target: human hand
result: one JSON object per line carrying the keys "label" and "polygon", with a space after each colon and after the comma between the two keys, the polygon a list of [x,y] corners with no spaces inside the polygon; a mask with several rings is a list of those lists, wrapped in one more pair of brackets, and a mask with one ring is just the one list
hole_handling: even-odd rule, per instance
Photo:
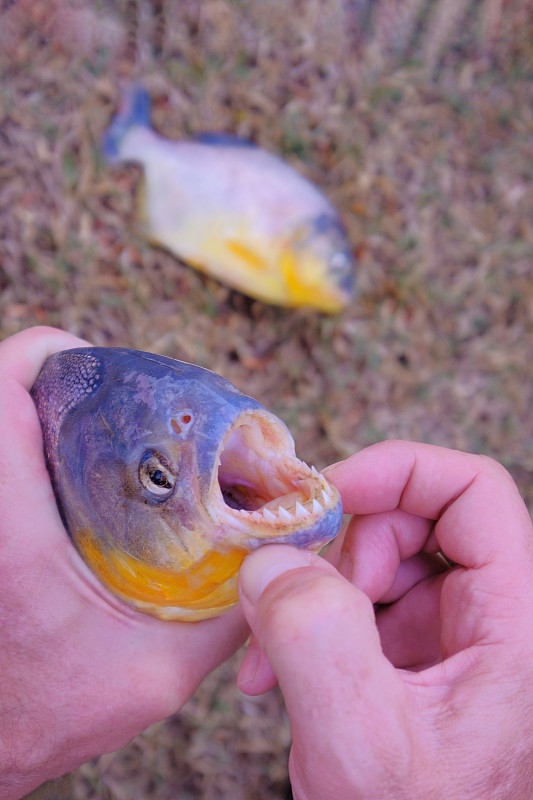
{"label": "human hand", "polygon": [[[289,768],[295,800],[530,800],[533,790],[533,527],[525,506],[508,472],[490,459],[429,446],[400,442],[386,442],[367,449],[325,471],[341,493],[346,513],[355,514],[335,555],[343,578],[331,564],[312,554],[280,546],[264,547],[246,558],[239,575],[242,607],[256,637],[240,668],[240,689],[254,695],[272,686],[276,676],[288,707],[293,739]],[[449,567],[438,554],[441,549],[457,566]]]}
{"label": "human hand", "polygon": [[46,357],[53,352],[87,344],[73,336],[50,328],[33,328],[0,342],[0,727],[0,799],[19,798],[41,783],[71,770],[91,757],[120,748],[149,725],[177,711],[191,695],[205,675],[229,656],[244,640],[246,628],[239,608],[220,618],[192,624],[163,622],[129,608],[108,592],[90,572],[70,542],[59,515],[44,459],[40,423],[29,391]]}

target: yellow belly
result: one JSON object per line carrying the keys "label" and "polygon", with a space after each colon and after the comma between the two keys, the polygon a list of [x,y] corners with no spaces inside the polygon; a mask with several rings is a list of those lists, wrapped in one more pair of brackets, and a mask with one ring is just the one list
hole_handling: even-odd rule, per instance
{"label": "yellow belly", "polygon": [[90,530],[84,529],[75,536],[76,546],[92,570],[112,592],[143,608],[150,607],[154,613],[163,618],[181,619],[202,618],[216,615],[237,602],[236,577],[246,553],[239,550],[222,553],[211,551],[188,568],[178,572],[148,564],[120,550],[104,548]]}

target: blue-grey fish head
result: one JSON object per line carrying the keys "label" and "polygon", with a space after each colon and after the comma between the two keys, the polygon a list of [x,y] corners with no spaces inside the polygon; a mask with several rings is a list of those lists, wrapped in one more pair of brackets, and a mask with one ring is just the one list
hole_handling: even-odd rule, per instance
{"label": "blue-grey fish head", "polygon": [[55,354],[46,361],[32,391],[42,425],[47,460],[59,506],[71,538],[85,560],[109,588],[132,605],[163,618],[193,620],[218,615],[237,602],[236,586],[238,570],[246,553],[266,542],[282,542],[317,550],[336,536],[343,515],[339,495],[323,476],[296,458],[292,436],[281,420],[223,378],[203,368],[157,355],[119,348],[84,348]]}
{"label": "blue-grey fish head", "polygon": [[332,208],[299,225],[294,231],[282,255],[281,271],[285,274],[292,305],[313,305],[327,312],[338,312],[350,305],[354,298],[355,280],[355,261],[345,229],[336,211]]}

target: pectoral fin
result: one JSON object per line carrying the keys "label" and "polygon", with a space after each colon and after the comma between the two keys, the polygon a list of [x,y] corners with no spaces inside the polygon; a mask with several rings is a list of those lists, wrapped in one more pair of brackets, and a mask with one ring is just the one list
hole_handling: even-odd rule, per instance
{"label": "pectoral fin", "polygon": [[263,258],[250,248],[238,241],[233,239],[231,239],[226,241],[227,248],[232,254],[236,256],[245,263],[247,267],[257,271],[265,271],[267,267]]}

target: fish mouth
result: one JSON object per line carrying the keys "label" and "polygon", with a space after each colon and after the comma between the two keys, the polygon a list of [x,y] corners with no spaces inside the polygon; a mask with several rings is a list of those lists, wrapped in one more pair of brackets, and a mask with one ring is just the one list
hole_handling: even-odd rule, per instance
{"label": "fish mouth", "polygon": [[333,538],[338,531],[342,515],[339,493],[318,471],[296,457],[293,438],[283,423],[267,411],[243,412],[224,437],[218,452],[218,469],[212,485],[212,515],[223,528],[221,535],[224,539],[248,551],[267,541],[285,541],[298,546],[318,549]]}

